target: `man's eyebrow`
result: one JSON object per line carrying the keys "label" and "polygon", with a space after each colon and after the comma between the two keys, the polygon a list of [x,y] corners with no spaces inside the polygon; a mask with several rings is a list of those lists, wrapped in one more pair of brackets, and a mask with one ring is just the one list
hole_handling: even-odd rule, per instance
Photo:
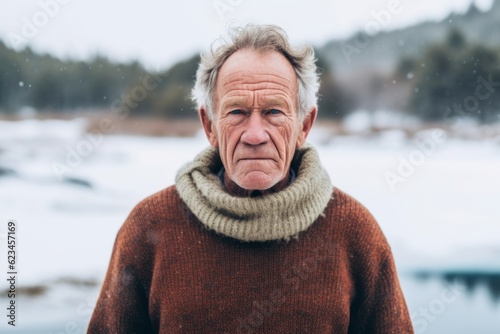
{"label": "man's eyebrow", "polygon": [[274,106],[288,108],[293,107],[291,106],[290,106],[287,100],[281,97],[277,96],[273,96],[269,97],[261,97],[261,102],[262,102],[266,105],[270,106]]}
{"label": "man's eyebrow", "polygon": [[236,97],[234,98],[230,98],[226,100],[222,103],[222,107],[225,108],[241,107],[245,105],[248,101],[248,98],[244,97]]}
{"label": "man's eyebrow", "polygon": [[[266,107],[291,108],[292,107],[287,100],[282,97],[278,96],[269,96],[265,97],[259,97],[260,102]],[[240,108],[248,104],[249,98],[247,97],[232,97],[225,100],[222,104],[222,108],[226,109],[235,108]]]}

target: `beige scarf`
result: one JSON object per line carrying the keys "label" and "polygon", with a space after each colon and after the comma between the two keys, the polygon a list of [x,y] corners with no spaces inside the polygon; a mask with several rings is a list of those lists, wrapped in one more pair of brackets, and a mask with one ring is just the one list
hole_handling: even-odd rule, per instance
{"label": "beige scarf", "polygon": [[207,227],[221,234],[244,241],[265,241],[291,238],[306,230],[322,214],[333,194],[333,188],[327,173],[321,166],[317,152],[312,145],[306,144],[296,151],[292,164],[293,168],[298,171],[296,179],[284,189],[278,192],[258,197],[238,197],[230,195],[224,188],[217,174],[223,166],[217,149],[209,148],[200,153],[193,162],[187,164],[178,171],[176,178],[176,186],[181,198],[198,219]]}

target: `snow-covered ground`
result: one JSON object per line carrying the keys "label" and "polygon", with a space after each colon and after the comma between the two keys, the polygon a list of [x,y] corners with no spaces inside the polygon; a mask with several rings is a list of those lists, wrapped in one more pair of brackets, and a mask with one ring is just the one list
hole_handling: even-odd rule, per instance
{"label": "snow-covered ground", "polygon": [[[117,231],[134,205],[143,198],[172,184],[177,170],[208,145],[202,134],[192,138],[156,138],[125,136],[90,136],[84,134],[85,122],[81,120],[67,121],[47,121],[28,120],[20,122],[0,122],[0,263],[2,278],[7,272],[5,237],[8,219],[17,221],[19,287],[31,287],[32,297],[22,293],[18,301],[18,327],[12,331],[2,310],[0,332],[25,333],[84,333],[96,297],[107,266]],[[409,307],[418,333],[500,333],[500,301],[492,299],[492,292],[482,283],[469,293],[462,285],[437,279],[437,275],[448,272],[500,274],[500,138],[478,141],[466,141],[450,138],[440,130],[426,130],[418,134],[417,139],[407,140],[402,132],[395,130],[383,132],[369,139],[358,137],[329,137],[314,128],[309,141],[315,144],[334,185],[358,199],[374,214],[391,244]],[[0,298],[0,309],[5,310],[8,300],[4,294]],[[427,280],[417,279],[415,273],[430,274]],[[0,279],[0,292],[7,288],[6,279]],[[37,286],[43,288],[37,296],[32,288]],[[443,294],[457,297],[443,299]]]}

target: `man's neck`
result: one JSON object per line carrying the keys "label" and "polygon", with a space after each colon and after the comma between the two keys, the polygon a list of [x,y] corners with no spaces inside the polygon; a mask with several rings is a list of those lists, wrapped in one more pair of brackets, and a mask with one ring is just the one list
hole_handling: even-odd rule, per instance
{"label": "man's neck", "polygon": [[273,193],[280,191],[287,187],[290,182],[290,170],[284,178],[271,188],[264,190],[251,190],[242,188],[229,178],[228,174],[224,170],[224,187],[231,195],[239,197],[255,197]]}

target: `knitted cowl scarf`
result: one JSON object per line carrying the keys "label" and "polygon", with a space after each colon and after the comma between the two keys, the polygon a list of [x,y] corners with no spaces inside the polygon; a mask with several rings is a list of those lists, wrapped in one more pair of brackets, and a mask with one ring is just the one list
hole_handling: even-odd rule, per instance
{"label": "knitted cowl scarf", "polygon": [[217,174],[223,166],[217,149],[211,147],[203,151],[191,162],[182,167],[178,172],[176,178],[176,188],[182,200],[198,219],[207,227],[221,234],[243,241],[266,241],[282,239],[287,240],[310,227],[322,213],[332,197],[333,189],[328,175],[321,165],[316,149],[308,143],[296,150],[292,163],[292,167],[297,173],[296,179],[284,189],[278,192],[257,197],[239,197],[230,195],[225,189]]}

